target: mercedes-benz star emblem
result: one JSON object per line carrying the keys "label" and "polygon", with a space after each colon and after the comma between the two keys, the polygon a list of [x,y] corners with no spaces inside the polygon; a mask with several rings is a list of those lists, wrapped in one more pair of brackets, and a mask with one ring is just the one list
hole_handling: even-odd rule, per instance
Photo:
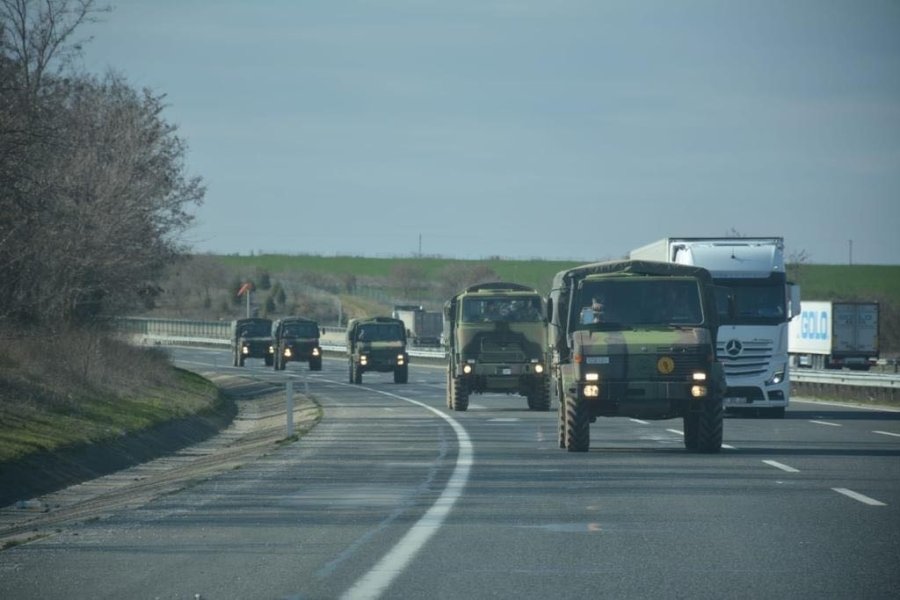
{"label": "mercedes-benz star emblem", "polygon": [[727,354],[733,357],[740,355],[742,351],[742,343],[736,339],[732,339],[727,342],[725,346],[725,350]]}

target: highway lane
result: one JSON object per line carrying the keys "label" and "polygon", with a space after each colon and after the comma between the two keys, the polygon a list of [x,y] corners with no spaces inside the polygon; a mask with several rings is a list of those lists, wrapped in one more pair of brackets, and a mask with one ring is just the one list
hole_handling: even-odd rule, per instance
{"label": "highway lane", "polygon": [[[592,426],[592,452],[572,455],[556,448],[555,413],[530,413],[521,397],[474,396],[468,413],[449,413],[444,407],[444,372],[439,368],[413,366],[408,386],[392,384],[389,374],[365,374],[363,386],[347,385],[346,362],[332,359],[321,373],[310,373],[300,364],[278,373],[252,363],[246,375],[276,382],[293,377],[298,390],[307,387],[325,409],[325,417],[313,432],[252,465],[114,517],[67,530],[57,536],[0,553],[0,596],[17,598],[96,597],[199,598],[328,598],[345,597],[532,598],[559,597],[893,597],[899,584],[896,563],[900,548],[900,414],[817,404],[794,403],[784,420],[727,418],[725,433],[726,450],[716,456],[689,454],[683,450],[680,421],[601,420]],[[179,363],[197,370],[232,369],[226,351],[175,350]]]}

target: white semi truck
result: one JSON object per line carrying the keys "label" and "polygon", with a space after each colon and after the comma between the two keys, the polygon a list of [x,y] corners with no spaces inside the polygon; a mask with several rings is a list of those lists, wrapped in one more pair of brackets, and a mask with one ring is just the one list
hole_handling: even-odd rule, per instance
{"label": "white semi truck", "polygon": [[769,416],[782,418],[789,401],[788,323],[800,310],[800,288],[786,281],[783,237],[751,238],[727,238],[674,237],[662,239],[632,251],[629,258],[683,264],[703,267],[711,273],[715,282],[720,325],[717,334],[717,359],[723,363],[727,385],[724,405],[731,410],[752,409]]}
{"label": "white semi truck", "polygon": [[792,366],[822,369],[839,369],[845,367],[855,370],[868,370],[873,362],[879,357],[879,305],[873,302],[802,301],[800,316],[791,321],[789,332],[789,350]]}

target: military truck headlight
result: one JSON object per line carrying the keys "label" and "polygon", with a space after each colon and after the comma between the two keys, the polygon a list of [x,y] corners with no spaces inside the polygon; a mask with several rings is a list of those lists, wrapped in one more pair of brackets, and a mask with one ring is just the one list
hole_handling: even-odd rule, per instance
{"label": "military truck headlight", "polygon": [[268,348],[268,353],[270,354],[274,354],[275,348],[274,350],[274,346],[270,345]]}
{"label": "military truck headlight", "polygon": [[368,360],[366,355],[361,355],[360,358],[360,364],[365,365],[367,364],[367,360]]}
{"label": "military truck headlight", "polygon": [[776,371],[773,377],[767,381],[766,380],[766,385],[775,385],[779,384],[784,380],[784,376],[786,369],[786,364],[782,364],[780,369]]}
{"label": "military truck headlight", "polygon": [[473,369],[472,365],[469,364],[465,364],[462,370],[464,374],[469,374],[471,373]]}
{"label": "military truck headlight", "polygon": [[585,380],[588,381],[599,381],[599,374],[597,373],[586,373],[585,376]]}
{"label": "military truck headlight", "polygon": [[312,349],[312,356],[316,357],[320,355],[320,349],[317,347]]}
{"label": "military truck headlight", "polygon": [[700,385],[695,385],[691,387],[691,393],[693,397],[697,398],[701,397],[706,396],[707,392],[706,386]]}
{"label": "military truck headlight", "polygon": [[600,386],[596,384],[590,384],[584,386],[583,391],[584,396],[588,398],[594,398],[599,397],[600,393]]}
{"label": "military truck headlight", "polygon": [[243,354],[249,354],[249,347],[245,345],[241,348],[242,355]]}
{"label": "military truck headlight", "polygon": [[705,372],[695,372],[692,376],[693,381],[706,381],[707,377]]}
{"label": "military truck headlight", "polygon": [[537,363],[534,367],[534,373],[539,374],[543,373],[544,369],[543,365]]}
{"label": "military truck headlight", "polygon": [[292,351],[290,347],[285,347],[284,351],[284,355],[286,358],[290,358],[292,355]]}
{"label": "military truck headlight", "polygon": [[398,354],[397,359],[397,364],[399,365],[403,365],[405,360],[404,355],[402,354]]}

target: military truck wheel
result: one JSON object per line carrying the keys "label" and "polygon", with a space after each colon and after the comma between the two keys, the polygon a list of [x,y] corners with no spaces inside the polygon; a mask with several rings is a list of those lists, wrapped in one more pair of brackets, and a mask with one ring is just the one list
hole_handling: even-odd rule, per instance
{"label": "military truck wheel", "polygon": [[276,355],[274,358],[273,365],[273,369],[276,371],[280,370],[280,361],[278,356]]}
{"label": "military truck wheel", "polygon": [[354,365],[353,370],[353,384],[362,384],[362,371],[358,365]]}
{"label": "military truck wheel", "polygon": [[686,449],[691,450],[697,450],[699,443],[699,424],[700,414],[696,412],[688,412],[683,416],[684,444]]}
{"label": "military truck wheel", "polygon": [[564,398],[560,398],[558,405],[558,445],[560,449],[566,449],[566,411]]}
{"label": "military truck wheel", "polygon": [[408,383],[408,366],[404,366],[402,367],[396,367],[393,373],[394,383],[403,384]]}
{"label": "military truck wheel", "polygon": [[273,366],[274,360],[274,356],[272,355],[266,355],[264,358],[265,366]]}
{"label": "military truck wheel", "polygon": [[318,357],[314,357],[309,360],[309,369],[312,371],[322,371],[322,357],[320,356]]}
{"label": "military truck wheel", "polygon": [[529,409],[537,411],[549,411],[551,406],[550,390],[548,378],[542,378],[529,389],[527,396]]}
{"label": "military truck wheel", "polygon": [[452,377],[452,384],[451,409],[457,411],[466,411],[468,407],[469,396],[469,392],[466,381],[460,377]]}
{"label": "military truck wheel", "polygon": [[354,366],[352,359],[349,363],[349,375],[348,379],[351,384],[355,383],[355,379]]}
{"label": "military truck wheel", "polygon": [[233,361],[233,367],[238,367],[239,365],[239,355],[238,351],[233,351],[232,355]]}
{"label": "military truck wheel", "polygon": [[723,431],[723,420],[724,414],[723,401],[720,397],[708,399],[703,403],[702,411],[698,415],[698,425],[697,450],[704,453],[716,453],[721,450]]}
{"label": "military truck wheel", "polygon": [[238,366],[243,367],[245,366],[245,357],[243,354],[239,356],[238,362]]}
{"label": "military truck wheel", "polygon": [[590,444],[590,421],[585,400],[565,396],[566,412],[565,439],[566,449],[570,452],[588,452]]}

